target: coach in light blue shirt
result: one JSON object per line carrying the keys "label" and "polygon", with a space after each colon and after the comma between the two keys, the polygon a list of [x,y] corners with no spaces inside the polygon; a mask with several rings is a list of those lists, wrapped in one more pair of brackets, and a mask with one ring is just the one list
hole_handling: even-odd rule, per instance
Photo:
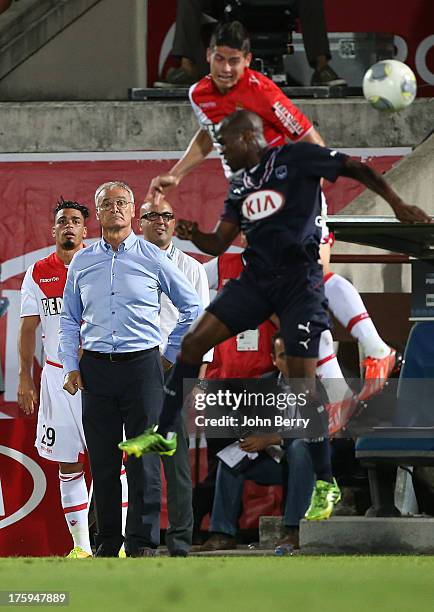
{"label": "coach in light blue shirt", "polygon": [[[166,366],[173,362],[185,332],[202,310],[200,299],[189,281],[158,247],[137,237],[132,231],[132,220],[135,214],[133,193],[126,184],[116,181],[100,185],[95,194],[97,216],[102,226],[102,239],[81,251],[69,266],[60,321],[59,355],[65,371],[64,389],[71,395],[82,389],[83,422],[93,477],[97,525],[97,556],[117,556],[123,540],[121,532],[121,491],[119,477],[121,466],[121,453],[116,446],[124,432],[128,439],[139,434],[150,425],[157,422],[162,403],[162,370],[158,347],[161,342],[159,326],[160,294],[164,291],[179,311],[179,319],[169,338],[163,359]],[[126,464],[130,499],[124,548],[129,556],[151,556],[159,542],[160,484],[159,455],[146,455],[140,459],[130,458]],[[79,364],[77,355],[81,343],[83,354]]]}

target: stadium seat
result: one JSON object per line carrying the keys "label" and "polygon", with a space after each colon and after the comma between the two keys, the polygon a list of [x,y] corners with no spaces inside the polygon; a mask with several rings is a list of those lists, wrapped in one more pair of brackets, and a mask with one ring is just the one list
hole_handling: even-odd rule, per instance
{"label": "stadium seat", "polygon": [[[368,471],[372,505],[365,515],[381,517],[401,515],[394,503],[394,494],[397,466],[434,466],[434,437],[360,437],[356,443],[356,457]],[[430,427],[433,420],[434,408],[430,391],[430,382],[419,386],[419,394],[415,393],[414,379],[434,379],[434,322],[421,322],[414,325],[410,333],[405,352],[398,387],[394,426],[399,427]]]}

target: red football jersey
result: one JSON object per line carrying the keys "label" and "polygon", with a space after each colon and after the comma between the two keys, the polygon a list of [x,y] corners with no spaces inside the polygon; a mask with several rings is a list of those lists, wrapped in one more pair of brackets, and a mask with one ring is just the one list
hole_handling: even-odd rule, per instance
{"label": "red football jersey", "polygon": [[21,317],[39,315],[41,322],[43,344],[47,359],[52,362],[59,363],[58,352],[58,335],[60,316],[63,300],[63,293],[67,275],[67,267],[54,251],[52,254],[30,266],[25,275],[21,290]]}
{"label": "red football jersey", "polygon": [[189,93],[191,104],[201,127],[209,132],[215,143],[215,127],[227,116],[237,110],[243,109],[254,112],[260,116],[264,125],[264,135],[269,146],[278,146],[285,143],[288,139],[295,142],[305,136],[312,127],[312,123],[306,117],[271,80],[260,73],[247,68],[238,83],[226,93],[220,93],[209,74],[191,87]]}

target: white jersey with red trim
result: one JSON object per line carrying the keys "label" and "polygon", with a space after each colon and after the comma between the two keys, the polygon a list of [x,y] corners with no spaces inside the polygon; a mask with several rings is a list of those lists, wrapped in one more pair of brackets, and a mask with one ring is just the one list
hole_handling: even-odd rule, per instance
{"label": "white jersey with red trim", "polygon": [[43,345],[47,360],[60,364],[58,356],[58,336],[60,316],[62,305],[63,294],[67,273],[67,267],[55,252],[29,267],[24,278],[21,289],[21,317],[38,315],[41,321]]}
{"label": "white jersey with red trim", "polygon": [[201,128],[207,130],[216,145],[215,131],[218,124],[227,116],[237,110],[244,109],[258,114],[263,122],[265,138],[269,146],[280,146],[288,140],[296,142],[305,136],[312,128],[312,124],[309,120],[272,81],[260,73],[247,68],[242,77],[235,86],[225,93],[220,93],[209,74],[191,87],[189,93],[191,104]]}

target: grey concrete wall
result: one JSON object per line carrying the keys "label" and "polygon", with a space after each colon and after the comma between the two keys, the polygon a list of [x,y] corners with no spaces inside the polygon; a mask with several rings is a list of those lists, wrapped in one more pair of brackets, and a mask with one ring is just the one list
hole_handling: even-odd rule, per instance
{"label": "grey concrete wall", "polygon": [[[4,64],[12,65],[15,54],[21,56],[27,46],[33,54],[0,81],[0,100],[118,100],[127,99],[128,87],[144,87],[146,79],[146,0],[102,0],[96,3],[89,0],[79,0],[80,7],[89,9],[69,25],[66,15],[61,12],[43,20],[41,27],[23,40],[22,45],[15,48],[7,47],[11,57],[3,59]],[[72,4],[62,2],[66,9]],[[65,19],[64,29],[58,29]],[[50,41],[40,48],[45,39]]]}
{"label": "grey concrete wall", "polygon": [[[137,150],[184,150],[197,127],[188,102],[148,102],[68,102],[4,103],[0,105],[0,152],[124,151]],[[392,115],[377,112],[361,99],[346,100],[297,100],[297,104],[313,121],[330,146],[343,147],[375,147],[412,146],[420,142],[432,128],[434,112],[434,99],[419,99],[406,111]],[[109,79],[98,81],[92,87],[120,93],[131,83],[125,75],[121,75],[114,69]],[[80,89],[90,84],[93,75],[87,74],[82,78],[87,82],[78,82],[79,72],[70,74],[70,87]]]}
{"label": "grey concrete wall", "polygon": [[302,108],[323,136],[328,146],[345,147],[374,147],[397,146],[413,146],[421,142],[434,127],[434,99],[430,98],[417,99],[412,105],[405,110],[398,113],[390,113],[379,112],[374,109],[362,98],[352,98],[345,100],[331,100],[333,99],[303,101]]}
{"label": "grey concrete wall", "polygon": [[302,554],[370,554],[391,554],[430,555],[434,554],[434,518],[403,518],[333,517],[325,521],[309,521],[301,520],[300,525],[300,546]]}
{"label": "grey concrete wall", "polygon": [[14,2],[8,11],[0,16],[0,78],[2,78],[13,70],[54,37],[93,6],[103,0],[20,0],[20,2]]}
{"label": "grey concrete wall", "polygon": [[[417,205],[428,213],[434,215],[434,134],[386,174],[386,178],[395,190],[407,203]],[[355,265],[345,264],[333,265],[333,271],[341,274],[353,282],[360,292],[411,292],[410,266],[405,264],[401,265],[362,264]],[[393,212],[384,200],[375,194],[367,190],[347,206],[341,214],[348,215],[393,216]],[[337,242],[333,248],[333,253],[340,254],[383,254],[387,251],[348,243]]]}

